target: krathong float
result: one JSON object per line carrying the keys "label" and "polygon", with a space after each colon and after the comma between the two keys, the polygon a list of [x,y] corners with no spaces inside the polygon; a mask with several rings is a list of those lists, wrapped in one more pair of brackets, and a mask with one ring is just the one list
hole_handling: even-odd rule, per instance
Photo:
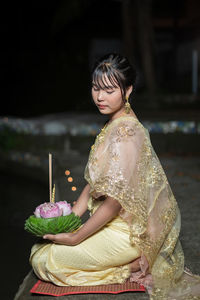
{"label": "krathong float", "polygon": [[25,230],[39,237],[40,237],[46,234],[56,234],[66,232],[71,232],[77,229],[81,225],[81,221],[80,217],[75,215],[72,211],[71,206],[67,201],[61,201],[55,202],[55,184],[52,192],[52,156],[53,155],[49,154],[49,188],[50,202],[46,202],[37,206],[34,212],[34,215],[31,215],[25,222],[25,227],[24,225]]}

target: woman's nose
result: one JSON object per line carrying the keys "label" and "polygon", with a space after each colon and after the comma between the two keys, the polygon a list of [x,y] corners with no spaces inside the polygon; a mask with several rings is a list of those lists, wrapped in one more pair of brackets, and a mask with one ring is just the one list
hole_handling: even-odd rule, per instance
{"label": "woman's nose", "polygon": [[97,101],[98,100],[100,101],[104,99],[104,91],[100,90],[98,93],[97,97]]}

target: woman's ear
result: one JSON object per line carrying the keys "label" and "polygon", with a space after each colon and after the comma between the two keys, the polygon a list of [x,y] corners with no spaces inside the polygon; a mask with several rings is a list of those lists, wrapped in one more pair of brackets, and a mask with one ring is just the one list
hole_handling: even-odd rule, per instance
{"label": "woman's ear", "polygon": [[128,87],[126,91],[126,97],[128,97],[128,99],[133,89],[133,86],[132,85]]}

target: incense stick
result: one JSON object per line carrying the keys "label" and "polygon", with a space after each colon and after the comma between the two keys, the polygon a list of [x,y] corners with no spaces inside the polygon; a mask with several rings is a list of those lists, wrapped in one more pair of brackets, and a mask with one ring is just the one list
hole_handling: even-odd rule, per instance
{"label": "incense stick", "polygon": [[52,155],[53,154],[49,153],[49,192],[50,202],[52,202]]}

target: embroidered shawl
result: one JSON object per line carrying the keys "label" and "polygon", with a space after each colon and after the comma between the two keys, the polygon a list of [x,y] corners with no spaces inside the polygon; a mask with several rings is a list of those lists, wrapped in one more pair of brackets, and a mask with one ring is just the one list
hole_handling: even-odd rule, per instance
{"label": "embroidered shawl", "polygon": [[188,269],[184,268],[184,254],[179,239],[179,234],[181,226],[181,221],[180,212],[175,198],[171,189],[165,173],[157,156],[152,146],[148,130],[133,116],[123,116],[112,121],[109,125],[104,127],[100,133],[96,138],[95,142],[91,149],[88,162],[86,166],[84,176],[90,185],[90,193],[92,197],[97,198],[101,196],[110,196],[117,200],[121,205],[120,215],[130,226],[130,243],[139,247],[142,253],[140,263],[141,271],[132,273],[132,280],[136,281],[145,285],[149,293],[151,299],[200,299],[200,276],[192,274]]}

